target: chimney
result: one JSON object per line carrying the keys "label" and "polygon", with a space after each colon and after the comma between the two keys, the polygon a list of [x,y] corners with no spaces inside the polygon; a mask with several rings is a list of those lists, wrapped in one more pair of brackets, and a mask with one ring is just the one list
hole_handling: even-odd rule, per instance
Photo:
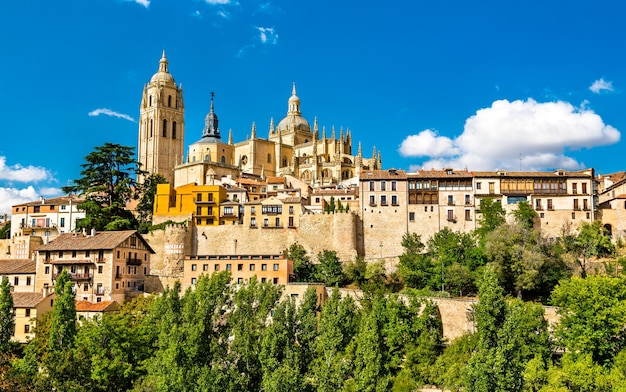
{"label": "chimney", "polygon": [[43,291],[43,298],[46,298],[49,294],[49,288],[48,284],[44,284]]}
{"label": "chimney", "polygon": [[95,228],[91,228],[90,235],[90,236],[94,237],[92,236],[95,236]]}

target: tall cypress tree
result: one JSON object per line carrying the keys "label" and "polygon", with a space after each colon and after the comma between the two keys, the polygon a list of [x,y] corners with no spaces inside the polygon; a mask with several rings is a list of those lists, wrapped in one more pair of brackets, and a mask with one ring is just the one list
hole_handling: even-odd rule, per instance
{"label": "tall cypress tree", "polygon": [[4,352],[7,351],[10,345],[10,341],[15,329],[15,316],[13,310],[14,302],[11,293],[8,277],[4,276],[0,285],[0,352]]}

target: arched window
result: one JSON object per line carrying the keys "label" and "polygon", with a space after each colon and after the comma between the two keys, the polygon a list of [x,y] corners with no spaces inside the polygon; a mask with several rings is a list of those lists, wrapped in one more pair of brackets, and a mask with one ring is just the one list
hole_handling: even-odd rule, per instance
{"label": "arched window", "polygon": [[153,121],[154,120],[150,119],[149,128],[149,137],[153,137]]}
{"label": "arched window", "polygon": [[226,159],[225,156],[222,156],[221,159],[221,163],[226,163]]}
{"label": "arched window", "polygon": [[171,107],[171,99],[172,99],[171,95],[168,95],[168,105],[166,106]]}
{"label": "arched window", "polygon": [[267,163],[271,163],[271,155],[269,152],[267,155]]}
{"label": "arched window", "polygon": [[287,167],[287,162],[288,162],[286,157],[284,155],[282,161],[282,166],[285,167]]}
{"label": "arched window", "polygon": [[149,99],[149,105],[147,105],[151,107],[152,105],[152,97],[150,94]]}
{"label": "arched window", "polygon": [[210,160],[210,155],[208,154],[206,154],[204,158],[205,163],[206,162],[209,162]]}
{"label": "arched window", "polygon": [[162,136],[165,137],[167,137],[167,120],[165,119],[164,118],[163,123]]}
{"label": "arched window", "polygon": [[176,127],[177,123],[174,121],[173,120],[172,127],[172,139],[176,139],[177,136],[176,133],[177,128]]}

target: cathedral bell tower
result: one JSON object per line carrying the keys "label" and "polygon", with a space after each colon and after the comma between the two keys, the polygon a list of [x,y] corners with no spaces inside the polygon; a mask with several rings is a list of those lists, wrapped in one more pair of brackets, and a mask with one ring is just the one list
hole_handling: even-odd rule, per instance
{"label": "cathedral bell tower", "polygon": [[[174,184],[174,167],[178,164],[182,163],[184,155],[184,109],[182,85],[176,86],[175,80],[168,70],[168,63],[164,51],[160,60],[158,72],[153,75],[149,83],[144,86],[140,110],[138,148],[138,160],[140,164],[140,169],[149,172],[146,176],[155,173],[161,174],[170,184]],[[145,176],[140,175],[137,180],[140,184],[145,181]]]}

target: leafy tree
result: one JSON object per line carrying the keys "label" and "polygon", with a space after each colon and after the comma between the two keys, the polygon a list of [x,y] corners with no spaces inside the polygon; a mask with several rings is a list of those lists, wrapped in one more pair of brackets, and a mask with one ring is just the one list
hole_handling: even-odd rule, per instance
{"label": "leafy tree", "polygon": [[351,262],[347,263],[344,267],[344,274],[348,282],[351,282],[357,285],[359,288],[367,281],[366,274],[368,263],[367,264],[362,256],[358,256]]}
{"label": "leafy tree", "polygon": [[472,355],[465,371],[466,389],[471,392],[494,391],[522,391],[522,374],[523,368],[516,351],[520,342],[516,333],[518,312],[513,312],[513,317],[509,317],[503,289],[498,283],[497,276],[492,266],[488,265],[479,286],[479,301],[474,307],[474,312],[478,337],[477,349]]}
{"label": "leafy tree", "polygon": [[289,259],[293,261],[294,278],[296,282],[310,282],[315,281],[316,270],[315,266],[311,261],[304,247],[298,243],[293,243],[285,252]]}
{"label": "leafy tree", "polygon": [[464,381],[463,376],[467,365],[473,352],[477,346],[478,334],[474,333],[468,333],[454,340],[446,347],[441,355],[437,357],[433,370],[435,381],[440,387],[445,388],[451,391],[458,392],[464,390]]}
{"label": "leafy tree", "polygon": [[388,372],[385,366],[385,357],[386,352],[384,343],[383,322],[384,303],[382,297],[379,297],[373,301],[373,305],[371,309],[362,319],[355,341],[356,348],[353,362],[355,367],[354,374],[354,384],[355,390],[368,392],[379,391],[385,391],[389,382]]}
{"label": "leafy tree", "polygon": [[349,378],[350,363],[345,353],[345,349],[352,340],[357,330],[358,324],[358,317],[355,304],[351,297],[340,298],[339,290],[335,288],[329,298],[322,307],[319,324],[319,336],[316,347],[316,358],[312,367],[316,387],[319,392],[335,392],[342,389],[343,384]]}
{"label": "leafy tree", "polygon": [[585,222],[582,223],[578,234],[575,238],[569,250],[575,255],[575,259],[581,271],[581,277],[586,277],[587,273],[588,265],[589,260],[593,257],[600,257],[614,254],[615,249],[610,237],[602,226],[601,221],[595,221],[591,223]]}
{"label": "leafy tree", "polygon": [[[144,227],[150,226],[152,218],[154,203],[158,184],[166,183],[166,179],[161,174],[153,173],[146,177],[144,182],[141,186],[141,196],[138,204],[135,210],[140,224]],[[142,230],[142,232],[146,232],[146,230]]]}
{"label": "leafy tree", "polygon": [[527,201],[522,201],[517,203],[517,208],[513,211],[513,215],[517,223],[524,227],[528,229],[532,229],[534,225],[534,222],[537,217],[537,213]]}
{"label": "leafy tree", "polygon": [[492,231],[497,227],[505,222],[505,212],[499,200],[495,200],[490,197],[481,200],[478,212],[482,215],[479,220],[479,228],[476,230],[480,238],[484,238],[486,234]]}
{"label": "leafy tree", "polygon": [[331,196],[329,203],[326,205],[324,211],[328,213],[334,213],[336,210],[336,208],[334,196]]}
{"label": "leafy tree", "polygon": [[0,285],[0,352],[7,352],[11,346],[11,339],[15,329],[15,316],[13,312],[13,308],[14,304],[12,295],[11,294],[11,287],[7,276],[4,276]]}
{"label": "leafy tree", "polygon": [[574,278],[562,282],[553,290],[552,301],[554,305],[559,307],[560,318],[554,332],[559,346],[574,354],[581,355],[589,354],[594,362],[604,366],[610,366],[613,362],[615,356],[622,350],[626,348],[626,306],[626,279],[595,276],[584,278]]}
{"label": "leafy tree", "polygon": [[517,224],[502,224],[487,235],[484,254],[494,265],[500,279],[507,290],[516,293],[520,299],[523,290],[531,290],[538,286],[540,279],[540,273],[545,260],[545,255],[540,245],[541,238],[538,233]]}
{"label": "leafy tree", "polygon": [[341,262],[338,257],[336,251],[334,251],[323,249],[317,256],[318,260],[317,277],[318,281],[322,282],[327,286],[334,286],[339,284],[343,279],[343,270]]}
{"label": "leafy tree", "polygon": [[7,221],[1,228],[0,226],[0,239],[6,239],[10,238],[11,226],[11,221]]}
{"label": "leafy tree", "polygon": [[401,243],[404,249],[404,253],[399,258],[399,262],[398,266],[399,274],[406,286],[419,289],[429,287],[436,276],[430,257],[424,253],[425,246],[421,240],[421,236],[415,233],[404,233]]}
{"label": "leafy tree", "polygon": [[139,198],[135,178],[140,172],[138,164],[134,159],[133,147],[108,143],[94,148],[96,149],[85,157],[86,163],[82,164],[81,178],[74,180],[74,185],[63,187],[63,191],[67,193],[77,193],[85,196],[85,201],[77,206],[86,212],[86,217],[77,223],[78,228],[102,230],[115,230],[137,228],[137,222],[131,211],[125,208],[129,201]]}

